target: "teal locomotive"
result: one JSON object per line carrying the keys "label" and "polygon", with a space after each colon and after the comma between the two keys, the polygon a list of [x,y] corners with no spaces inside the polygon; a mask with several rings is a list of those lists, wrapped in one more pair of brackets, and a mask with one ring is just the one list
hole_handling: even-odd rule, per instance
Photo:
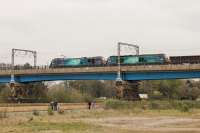
{"label": "teal locomotive", "polygon": [[[148,65],[152,64],[150,65],[157,64],[164,64],[168,62],[166,57],[165,54],[145,54],[143,55],[130,55],[120,56],[120,64],[123,65]],[[117,65],[118,63],[118,56],[110,56],[107,61],[107,65]]]}
{"label": "teal locomotive", "polygon": [[102,66],[104,64],[104,60],[103,57],[99,56],[97,57],[89,57],[73,58],[56,58],[51,61],[50,68],[55,68],[70,67],[77,67],[92,66]]}
{"label": "teal locomotive", "polygon": [[[55,68],[72,67],[86,67],[103,66],[116,66],[118,63],[118,56],[110,56],[106,61],[103,57],[99,56],[96,56],[98,57],[90,57],[72,58],[56,58],[51,61],[50,68]],[[166,58],[165,54],[145,54],[141,55],[126,55],[120,56],[120,64],[123,65],[151,65],[160,64],[164,64],[168,63],[168,59]]]}

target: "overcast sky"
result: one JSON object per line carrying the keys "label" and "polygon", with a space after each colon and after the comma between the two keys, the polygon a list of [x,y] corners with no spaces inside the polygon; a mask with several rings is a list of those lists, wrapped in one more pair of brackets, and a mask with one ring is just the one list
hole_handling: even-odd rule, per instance
{"label": "overcast sky", "polygon": [[[118,41],[131,43],[139,45],[141,48],[141,53],[165,53],[168,55],[185,55],[200,54],[200,0],[0,0],[0,62],[10,62],[10,52],[12,48],[32,49],[38,51],[38,60],[39,64],[47,64],[52,58],[64,55],[68,57],[91,56],[96,56],[100,55],[105,56],[114,55],[116,52],[116,45]],[[18,57],[16,61],[20,62],[31,59]]]}

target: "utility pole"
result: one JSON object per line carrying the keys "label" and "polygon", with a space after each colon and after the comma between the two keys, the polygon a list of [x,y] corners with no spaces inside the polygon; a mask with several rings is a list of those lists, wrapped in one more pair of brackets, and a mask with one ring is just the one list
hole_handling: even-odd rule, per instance
{"label": "utility pole", "polygon": [[121,47],[124,46],[133,47],[135,49],[136,53],[136,55],[139,55],[139,47],[140,46],[131,44],[120,42],[118,42],[117,48],[118,62],[118,68],[117,77],[116,81],[119,82],[123,81],[122,80],[121,75],[121,63],[120,59],[121,53]]}

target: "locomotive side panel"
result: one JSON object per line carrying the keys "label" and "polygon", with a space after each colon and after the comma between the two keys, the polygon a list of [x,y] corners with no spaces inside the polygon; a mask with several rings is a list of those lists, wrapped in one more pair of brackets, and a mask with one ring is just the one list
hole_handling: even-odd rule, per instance
{"label": "locomotive side panel", "polygon": [[[120,61],[121,65],[141,65],[156,64],[163,64],[168,63],[168,60],[164,54],[146,54],[144,55],[134,55],[120,56]],[[110,56],[107,61],[107,64],[110,65],[117,65],[118,61],[118,56]]]}
{"label": "locomotive side panel", "polygon": [[54,68],[69,67],[77,67],[92,66],[102,66],[106,63],[105,62],[103,58],[103,57],[83,57],[79,58],[57,58],[53,59],[51,63],[50,68]]}

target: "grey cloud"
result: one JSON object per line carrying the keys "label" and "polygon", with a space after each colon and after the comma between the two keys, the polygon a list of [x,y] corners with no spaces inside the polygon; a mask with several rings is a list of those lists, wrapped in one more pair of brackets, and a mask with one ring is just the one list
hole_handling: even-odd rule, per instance
{"label": "grey cloud", "polygon": [[50,58],[57,57],[63,54],[69,57],[77,56],[93,56],[98,55],[107,56],[116,54],[116,43],[119,41],[140,44],[142,53],[158,53],[163,52],[170,55],[197,54],[200,52],[199,47],[200,40],[199,35],[199,26],[200,0],[140,0],[17,0],[0,0],[0,42],[1,48],[0,53],[5,52],[4,55],[8,56],[12,47],[38,50],[40,56],[39,63],[48,62]]}

